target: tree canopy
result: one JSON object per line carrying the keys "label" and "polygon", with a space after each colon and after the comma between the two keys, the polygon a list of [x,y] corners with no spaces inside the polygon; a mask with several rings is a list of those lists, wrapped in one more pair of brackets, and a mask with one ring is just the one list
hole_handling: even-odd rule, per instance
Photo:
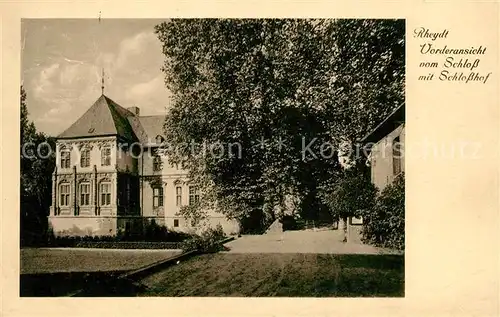
{"label": "tree canopy", "polygon": [[[255,216],[262,221],[272,221],[277,216],[275,207],[283,205],[287,198],[293,197],[302,216],[311,219],[322,218],[324,207],[318,197],[318,191],[322,184],[336,177],[343,170],[338,158],[341,144],[352,150],[357,141],[404,100],[404,20],[220,19],[174,19],[156,26],[156,32],[163,48],[165,81],[174,98],[165,123],[166,151],[172,163],[179,163],[190,172],[190,178],[202,186],[204,194],[203,207],[216,207],[229,217],[244,220]],[[353,160],[357,159],[352,151],[348,155]],[[193,208],[186,208],[185,212],[193,214]]]}
{"label": "tree canopy", "polygon": [[55,166],[55,157],[54,155],[55,143],[53,139],[40,132],[37,132],[34,123],[29,121],[27,105],[27,94],[21,85],[20,104],[20,169],[20,181],[21,241],[22,245],[32,245],[43,241],[43,237],[47,234],[48,225],[47,218],[51,201],[51,176]]}

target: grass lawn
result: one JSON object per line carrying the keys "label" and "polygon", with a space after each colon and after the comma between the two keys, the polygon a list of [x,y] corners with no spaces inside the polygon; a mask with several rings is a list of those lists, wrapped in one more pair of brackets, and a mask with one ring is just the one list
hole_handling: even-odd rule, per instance
{"label": "grass lawn", "polygon": [[219,253],[198,256],[147,277],[140,282],[149,288],[137,295],[142,296],[252,296],[256,297],[275,296],[324,297],[334,296],[343,297],[404,297],[404,256],[392,255],[346,255],[324,254],[241,254]]}
{"label": "grass lawn", "polygon": [[141,267],[173,256],[182,252],[175,250],[128,250],[106,249],[74,249],[70,248],[46,249],[27,248],[20,251],[20,264],[21,274],[43,274],[41,273],[83,272],[123,271],[137,269]]}

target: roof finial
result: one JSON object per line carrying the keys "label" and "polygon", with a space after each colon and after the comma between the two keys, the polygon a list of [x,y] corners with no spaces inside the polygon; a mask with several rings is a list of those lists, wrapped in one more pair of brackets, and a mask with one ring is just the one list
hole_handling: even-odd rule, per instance
{"label": "roof finial", "polygon": [[102,95],[104,95],[104,78],[105,74],[104,72],[104,68],[102,68],[102,76],[101,80],[102,86],[101,84]]}

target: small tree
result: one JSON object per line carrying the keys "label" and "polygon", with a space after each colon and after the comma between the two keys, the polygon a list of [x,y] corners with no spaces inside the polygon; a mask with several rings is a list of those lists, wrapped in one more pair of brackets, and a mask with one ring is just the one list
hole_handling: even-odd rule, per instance
{"label": "small tree", "polygon": [[333,220],[343,220],[344,242],[347,242],[348,237],[347,232],[347,222],[350,217],[358,217],[363,215],[365,210],[370,210],[373,208],[377,191],[374,185],[361,173],[354,169],[345,171],[333,185],[325,187],[321,196],[326,205],[330,208]]}
{"label": "small tree", "polygon": [[405,181],[404,174],[400,174],[393,182],[383,189],[381,193],[377,198],[373,210],[364,213],[364,223],[362,233],[364,242],[372,244],[377,246],[393,248],[399,250],[404,250],[405,240]]}

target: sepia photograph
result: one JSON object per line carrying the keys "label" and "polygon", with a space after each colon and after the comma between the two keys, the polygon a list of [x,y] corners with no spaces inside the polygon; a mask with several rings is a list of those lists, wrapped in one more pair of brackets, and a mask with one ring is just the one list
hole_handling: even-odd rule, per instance
{"label": "sepia photograph", "polygon": [[221,18],[111,19],[100,14],[91,19],[21,19],[20,147],[20,297],[405,297],[405,72],[406,24],[404,19],[245,19]]}

